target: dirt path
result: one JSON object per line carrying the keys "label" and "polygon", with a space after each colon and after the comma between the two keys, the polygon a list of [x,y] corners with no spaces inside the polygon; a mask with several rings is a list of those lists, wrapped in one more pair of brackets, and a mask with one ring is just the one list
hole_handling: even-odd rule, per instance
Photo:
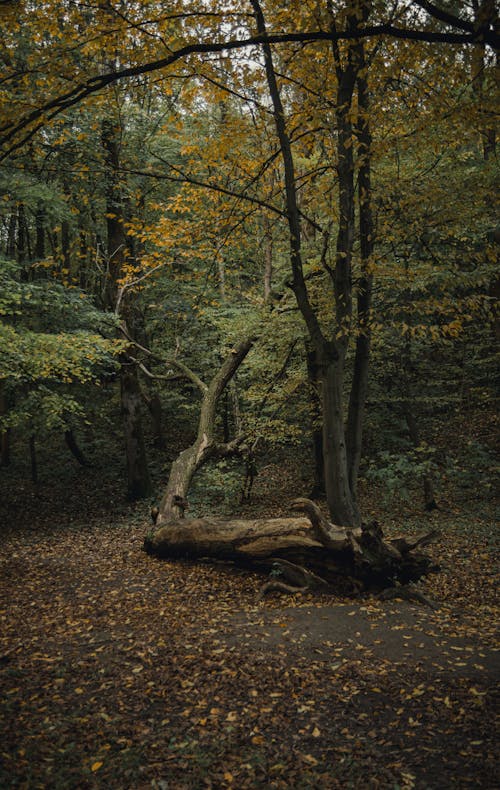
{"label": "dirt path", "polygon": [[[402,602],[332,602],[324,597],[272,597],[256,605],[261,578],[229,567],[153,561],[140,550],[145,527],[124,522],[120,527],[77,525],[57,529],[9,531],[3,538],[0,568],[0,667],[2,740],[0,786],[32,788],[215,788],[325,788],[495,788],[496,756],[494,690],[498,669],[493,605],[479,596],[458,603],[452,570],[443,574],[432,593],[449,590],[439,612]],[[490,564],[485,560],[481,585],[474,577],[475,589],[482,591]]]}

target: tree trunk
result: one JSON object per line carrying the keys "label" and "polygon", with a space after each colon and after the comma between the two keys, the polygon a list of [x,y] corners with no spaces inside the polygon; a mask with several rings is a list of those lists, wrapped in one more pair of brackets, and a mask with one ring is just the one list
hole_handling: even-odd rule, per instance
{"label": "tree trunk", "polygon": [[[496,52],[496,64],[491,68],[492,76],[491,80],[485,69],[486,65],[485,47],[483,43],[478,42],[472,49],[471,73],[473,94],[476,102],[479,118],[479,130],[484,161],[494,158],[496,154],[496,115],[493,103],[488,103],[488,97],[495,95],[498,82],[498,72],[499,54]],[[478,29],[492,21],[498,26],[498,18],[494,0],[473,0],[474,23]]]}
{"label": "tree trunk", "polygon": [[[410,401],[406,400],[403,405],[405,417],[411,442],[415,448],[420,447],[420,434],[414,412],[413,404]],[[433,480],[429,474],[425,473],[422,478],[424,494],[425,510],[430,511],[438,508],[436,501]]]}
{"label": "tree trunk", "polygon": [[269,304],[271,300],[273,266],[273,248],[271,228],[271,224],[268,216],[264,213],[263,220],[263,237],[264,259],[264,267],[263,288],[264,300],[266,304]]}
{"label": "tree trunk", "polygon": [[362,451],[363,420],[367,393],[371,334],[370,319],[373,278],[372,272],[375,231],[371,202],[371,135],[369,121],[369,98],[363,42],[359,42],[357,49],[357,61],[359,68],[357,77],[358,97],[358,115],[357,130],[359,167],[358,182],[359,224],[361,263],[361,275],[358,287],[357,300],[357,326],[358,330],[348,411],[347,430],[347,446],[350,488],[355,502],[357,502],[357,483]]}
{"label": "tree trunk", "polygon": [[343,359],[329,359],[321,367],[321,386],[323,421],[323,447],[327,503],[332,518],[335,522],[344,526],[360,526],[360,515],[350,486],[343,409]]}
{"label": "tree trunk", "polygon": [[65,441],[71,453],[80,465],[85,467],[89,466],[88,461],[80,447],[77,441],[72,429],[67,429],[64,434]]}
{"label": "tree trunk", "polygon": [[322,423],[321,418],[321,403],[319,391],[318,368],[315,350],[310,348],[309,344],[306,343],[306,357],[308,377],[310,408],[311,406],[312,428],[313,457],[314,465],[314,480],[311,498],[316,498],[325,494],[325,478],[323,448]]}
{"label": "tree trunk", "polygon": [[14,259],[16,256],[16,234],[18,219],[17,214],[14,210],[10,216],[8,226],[5,249],[5,254],[7,259]]}
{"label": "tree trunk", "polygon": [[35,218],[36,233],[35,250],[35,256],[38,261],[45,259],[45,230],[46,216],[44,207],[42,202],[40,202],[37,207]]}
{"label": "tree trunk", "polygon": [[[309,333],[310,343],[320,367],[319,374],[323,412],[323,441],[325,488],[331,516],[335,522],[348,526],[359,526],[360,517],[356,496],[356,484],[361,446],[361,427],[366,389],[368,346],[366,341],[360,341],[357,372],[352,385],[360,390],[353,392],[351,413],[350,444],[348,449],[344,425],[344,396],[343,391],[345,358],[352,330],[352,260],[355,226],[354,151],[353,106],[357,81],[364,64],[363,42],[356,41],[355,33],[360,21],[368,18],[369,2],[361,2],[358,8],[349,10],[346,24],[353,32],[353,41],[343,53],[336,41],[331,43],[337,79],[336,114],[338,188],[338,229],[334,270],[326,267],[331,279],[335,307],[332,340],[326,338],[319,321],[317,312],[310,299],[303,271],[300,216],[293,154],[270,45],[262,44],[266,73],[283,165],[292,276],[291,286]],[[367,241],[369,234],[369,142],[366,114],[366,124],[361,131],[365,167],[363,201],[363,232]],[[265,35],[267,31],[259,0],[251,0],[259,34]],[[365,281],[365,304],[361,303],[361,320],[369,311],[369,290]],[[358,89],[367,112],[367,91],[361,95],[366,83],[359,82]],[[329,5],[332,32],[336,33],[333,7]],[[352,450],[352,463],[348,451]]]}
{"label": "tree trunk", "polygon": [[[120,164],[119,129],[110,119],[104,119],[101,128],[101,140],[106,156],[106,197],[107,219],[108,273],[106,287],[106,302],[109,309],[115,309],[117,297],[117,282],[123,271],[123,266],[127,258],[127,247],[124,226],[124,215],[119,172]],[[125,439],[128,498],[133,500],[150,496],[151,484],[142,425],[141,408],[141,396],[136,365],[124,354],[120,376],[121,388],[121,407]],[[126,323],[127,317],[126,308],[122,301],[119,312]]]}
{"label": "tree trunk", "polygon": [[164,450],[166,447],[166,440],[164,435],[163,416],[163,409],[161,400],[159,394],[153,391],[147,399],[147,404],[151,417],[153,436],[153,446],[159,450]]}
{"label": "tree trunk", "polygon": [[121,407],[124,430],[127,468],[127,496],[132,501],[150,496],[151,491],[151,482],[147,463],[145,446],[143,434],[141,409],[142,399],[139,384],[136,364],[124,360],[121,367],[120,375],[121,395]]}
{"label": "tree trunk", "polygon": [[229,455],[238,451],[242,440],[242,436],[237,436],[233,441],[226,443],[217,443],[215,426],[217,405],[223,392],[252,347],[253,338],[249,338],[233,348],[208,386],[184,366],[180,366],[184,374],[196,384],[203,394],[196,439],[191,446],[182,451],[172,464],[167,485],[160,504],[156,521],[158,525],[184,517],[184,511],[187,506],[187,496],[190,484],[194,475],[211,457]]}
{"label": "tree trunk", "polygon": [[36,442],[35,435],[31,434],[29,437],[29,451],[30,459],[31,479],[34,484],[38,484],[38,470],[36,450]]}
{"label": "tree trunk", "polygon": [[262,570],[272,570],[273,575],[293,584],[299,579],[304,580],[304,586],[316,586],[337,591],[340,587],[358,591],[362,589],[381,590],[396,584],[414,581],[439,568],[423,554],[413,554],[414,550],[431,542],[438,533],[434,531],[415,538],[401,537],[385,540],[381,529],[375,524],[351,530],[330,523],[311,500],[299,499],[292,503],[292,509],[304,511],[307,517],[242,520],[244,519],[187,519],[166,524],[145,539],[145,550],[160,557],[208,557],[236,562]]}

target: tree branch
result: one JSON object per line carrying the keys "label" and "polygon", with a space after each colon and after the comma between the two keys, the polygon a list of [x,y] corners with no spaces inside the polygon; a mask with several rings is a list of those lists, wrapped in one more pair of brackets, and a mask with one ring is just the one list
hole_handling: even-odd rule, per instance
{"label": "tree branch", "polygon": [[428,0],[413,0],[413,4],[417,5],[424,10],[431,16],[436,19],[452,26],[470,33],[474,33],[474,27],[473,23],[463,20],[436,6]]}
{"label": "tree branch", "polygon": [[[479,32],[467,27],[467,32],[455,33],[399,28],[391,24],[378,24],[359,28],[354,31],[330,31],[318,30],[299,33],[265,34],[227,41],[190,44],[185,45],[164,58],[94,76],[77,85],[69,91],[54,98],[14,122],[9,122],[0,127],[0,146],[6,146],[0,157],[0,161],[19,148],[31,139],[35,133],[49,121],[65,110],[78,104],[88,97],[121,80],[163,70],[180,60],[194,54],[209,54],[264,45],[291,43],[309,43],[323,41],[357,40],[369,37],[387,36],[399,39],[435,43],[475,45],[479,41],[497,50],[500,45],[500,36],[495,30],[482,28]],[[29,128],[21,138],[16,140],[16,136]],[[463,24],[454,24],[463,29]]]}

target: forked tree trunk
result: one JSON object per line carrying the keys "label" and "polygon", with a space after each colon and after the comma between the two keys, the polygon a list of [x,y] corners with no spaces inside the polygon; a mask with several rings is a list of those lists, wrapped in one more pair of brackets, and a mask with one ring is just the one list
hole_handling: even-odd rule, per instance
{"label": "forked tree trunk", "polygon": [[202,400],[197,435],[192,445],[181,452],[172,464],[167,485],[159,506],[156,522],[159,525],[182,518],[187,504],[187,496],[190,484],[194,475],[210,458],[230,455],[238,451],[243,437],[238,435],[231,442],[223,443],[217,441],[215,424],[217,406],[221,395],[252,347],[253,338],[248,338],[232,349],[208,386],[184,366],[180,366],[181,371],[196,384],[202,393]]}
{"label": "forked tree trunk", "polygon": [[[318,363],[318,376],[321,387],[325,488],[331,517],[337,523],[353,527],[360,526],[360,516],[356,496],[356,483],[361,447],[361,427],[364,407],[369,343],[360,343],[357,372],[352,385],[360,389],[353,394],[348,445],[344,423],[344,371],[347,348],[352,331],[353,315],[352,260],[355,226],[354,142],[353,109],[356,86],[360,74],[365,68],[363,42],[356,39],[355,34],[360,21],[366,21],[369,11],[369,2],[361,2],[358,8],[351,8],[347,15],[347,24],[353,34],[353,43],[344,51],[333,40],[332,51],[337,81],[336,114],[338,192],[338,229],[334,269],[324,265],[331,281],[334,302],[332,339],[326,337],[319,321],[318,314],[310,299],[304,275],[301,240],[301,225],[293,151],[286,123],[286,116],[273,63],[273,55],[269,43],[262,43],[266,74],[283,164],[292,276],[291,286],[308,330],[310,343]],[[359,137],[365,171],[362,205],[363,225],[362,232],[368,237],[370,186],[366,168],[369,158],[369,140],[366,126],[361,125]],[[259,34],[267,34],[265,21],[259,0],[251,0]],[[365,81],[358,83],[358,95],[367,112],[367,94]],[[369,292],[365,287],[365,310],[367,317],[369,306]],[[331,7],[331,26],[334,33],[336,21]],[[354,455],[351,463],[350,450]]]}

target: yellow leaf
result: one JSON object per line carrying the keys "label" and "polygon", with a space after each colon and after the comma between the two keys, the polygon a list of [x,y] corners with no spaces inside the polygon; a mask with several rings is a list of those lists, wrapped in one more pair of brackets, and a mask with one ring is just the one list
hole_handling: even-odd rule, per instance
{"label": "yellow leaf", "polygon": [[103,764],[103,763],[99,761],[92,764],[91,769],[92,772],[96,772],[101,768]]}
{"label": "yellow leaf", "polygon": [[313,731],[312,732],[312,736],[316,738],[319,737],[320,737],[321,734],[319,729],[317,728],[319,727],[314,727]]}

